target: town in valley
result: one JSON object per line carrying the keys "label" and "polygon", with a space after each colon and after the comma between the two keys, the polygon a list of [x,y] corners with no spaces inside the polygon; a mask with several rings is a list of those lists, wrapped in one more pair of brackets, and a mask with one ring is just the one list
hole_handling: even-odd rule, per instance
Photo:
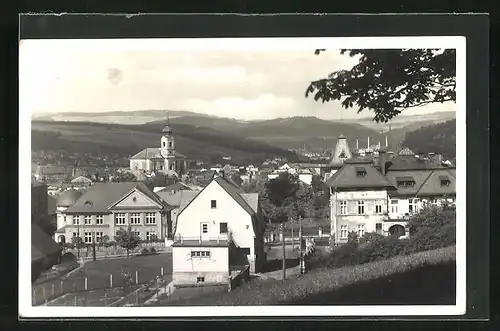
{"label": "town in valley", "polygon": [[[238,121],[221,116],[207,116],[191,112],[157,110],[155,120],[132,123],[94,119],[80,119],[55,113],[32,118],[31,213],[31,269],[33,306],[123,307],[128,306],[314,304],[402,304],[450,303],[448,294],[433,295],[454,282],[454,246],[456,186],[457,178],[454,140],[455,134],[454,112],[443,112],[447,117],[434,120],[430,112],[427,121],[391,122],[366,125],[355,119],[322,120],[305,116],[276,117],[265,121]],[[442,279],[431,285],[418,283],[438,273]],[[119,86],[118,72],[108,72],[110,82]],[[429,287],[428,294],[405,290],[413,285],[417,288]],[[383,291],[394,293],[394,298],[376,296]],[[306,126],[307,134],[288,134]]]}

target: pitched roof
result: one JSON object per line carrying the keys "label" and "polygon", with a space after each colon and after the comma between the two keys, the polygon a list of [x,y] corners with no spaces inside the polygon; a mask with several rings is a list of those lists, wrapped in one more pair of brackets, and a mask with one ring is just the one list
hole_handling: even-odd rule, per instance
{"label": "pitched roof", "polygon": [[91,184],[92,182],[92,180],[82,175],[83,176],[78,176],[72,179],[71,182],[74,183],[87,183]]}
{"label": "pitched roof", "polygon": [[398,154],[399,155],[408,156],[412,156],[416,154],[413,151],[407,147],[405,147],[399,151]]}
{"label": "pitched roof", "polygon": [[[108,206],[125,196],[133,190],[137,189],[149,198],[165,207],[169,207],[161,199],[148,189],[144,183],[138,182],[108,182],[106,183],[96,183],[89,188],[73,205],[65,211],[69,213],[102,213],[109,212]],[[91,204],[85,203],[91,200]]]}
{"label": "pitched roof", "polygon": [[48,215],[52,215],[56,214],[57,208],[57,197],[52,196],[47,194],[47,196],[48,204],[47,202]]}
{"label": "pitched roof", "polygon": [[427,160],[413,156],[408,155],[400,156],[402,155],[396,156],[388,162],[386,167],[387,171],[402,170],[424,170],[441,169],[445,167],[437,165]]}
{"label": "pitched roof", "polygon": [[161,191],[156,192],[157,194],[161,192],[179,191],[182,190],[193,190],[192,188],[184,183],[180,182],[176,182],[176,183],[169,185],[160,190]]}
{"label": "pitched roof", "polygon": [[39,174],[49,175],[52,174],[66,174],[70,172],[70,169],[63,166],[45,165],[38,165],[37,168],[36,172]]}
{"label": "pitched roof", "polygon": [[181,195],[179,209],[179,213],[183,211],[189,204],[201,191],[181,191]]}
{"label": "pitched roof", "polygon": [[[432,170],[410,170],[406,171],[387,171],[386,176],[391,183],[396,187],[397,191],[390,194],[393,196],[415,196],[422,185],[432,172]],[[399,181],[404,181],[407,180],[413,180],[416,184],[412,186],[398,186],[397,183]]]}
{"label": "pitched roof", "polygon": [[[391,188],[395,186],[373,166],[369,163],[362,163],[358,164],[350,162],[344,163],[343,167],[338,170],[335,174],[331,176],[327,183],[331,187],[342,189],[357,188]],[[357,167],[364,167],[367,173],[363,176],[357,176]]]}
{"label": "pitched roof", "polygon": [[191,201],[198,192],[199,194],[199,190],[182,190],[174,192],[168,191],[162,191],[156,192],[157,195],[170,206],[175,206],[179,207],[183,204],[183,200],[186,205],[187,205],[186,199],[187,200]]}
{"label": "pitched roof", "polygon": [[31,226],[31,246],[32,250],[31,252],[32,258],[32,262],[36,261],[42,258],[44,258],[50,255],[57,253],[62,250],[62,247],[55,242],[52,238],[40,229],[37,225],[32,223]]}
{"label": "pitched roof", "polygon": [[[440,169],[438,170],[433,170],[432,172],[422,185],[416,195],[420,197],[425,196],[429,196],[452,195],[456,194],[456,175],[454,170],[448,169]],[[450,182],[448,186],[442,186],[440,176],[446,176]]]}
{"label": "pitched roof", "polygon": [[258,200],[259,196],[258,193],[242,193],[244,194],[240,194],[256,214],[258,211]]}
{"label": "pitched roof", "polygon": [[[154,159],[152,158],[162,159],[163,157],[160,152],[160,148],[146,148],[129,158],[132,159]],[[178,152],[174,151],[174,156],[179,158],[183,158],[186,157],[182,154]]]}

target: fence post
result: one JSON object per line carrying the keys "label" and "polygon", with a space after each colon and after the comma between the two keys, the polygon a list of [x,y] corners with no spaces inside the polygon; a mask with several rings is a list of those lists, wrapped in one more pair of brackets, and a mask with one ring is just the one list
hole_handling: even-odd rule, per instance
{"label": "fence post", "polygon": [[55,284],[52,284],[52,296],[56,295],[55,294]]}
{"label": "fence post", "polygon": [[164,269],[165,268],[161,267],[161,274],[162,278],[164,274]]}
{"label": "fence post", "polygon": [[138,300],[139,302],[138,296],[138,292],[136,289],[135,295],[136,293],[135,297],[136,295],[136,305],[140,304],[139,303]]}
{"label": "fence post", "polygon": [[61,279],[60,285],[61,291],[61,295],[64,291],[63,290],[63,282]]}
{"label": "fence post", "polygon": [[74,306],[77,306],[77,295],[75,295],[74,300]]}
{"label": "fence post", "polygon": [[46,299],[46,295],[45,286],[42,287],[43,299]]}
{"label": "fence post", "polygon": [[33,288],[33,302],[36,302],[36,288]]}
{"label": "fence post", "polygon": [[114,275],[110,274],[110,288],[114,287],[113,286],[113,276]]}
{"label": "fence post", "polygon": [[84,285],[85,290],[88,290],[88,278],[86,277],[85,276]]}
{"label": "fence post", "polygon": [[136,273],[136,285],[140,284],[139,283],[139,277],[138,279],[139,275],[138,271],[137,269],[135,275]]}
{"label": "fence post", "polygon": [[107,304],[107,294],[105,291],[104,296],[104,305],[106,308]]}
{"label": "fence post", "polygon": [[76,291],[76,284],[74,280],[73,283],[73,291]]}

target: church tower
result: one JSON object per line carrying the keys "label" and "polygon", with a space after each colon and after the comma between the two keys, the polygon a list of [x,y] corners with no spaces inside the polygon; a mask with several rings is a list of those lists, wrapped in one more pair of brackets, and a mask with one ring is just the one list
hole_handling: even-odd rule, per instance
{"label": "church tower", "polygon": [[332,158],[330,164],[333,165],[338,165],[343,164],[345,160],[352,158],[352,155],[348,145],[346,136],[345,136],[341,134],[337,139],[337,142],[334,150],[333,151]]}
{"label": "church tower", "polygon": [[160,152],[164,160],[164,172],[173,171],[177,171],[175,161],[175,154],[176,156],[175,149],[174,138],[172,133],[172,129],[167,118],[167,125],[163,128],[162,132]]}

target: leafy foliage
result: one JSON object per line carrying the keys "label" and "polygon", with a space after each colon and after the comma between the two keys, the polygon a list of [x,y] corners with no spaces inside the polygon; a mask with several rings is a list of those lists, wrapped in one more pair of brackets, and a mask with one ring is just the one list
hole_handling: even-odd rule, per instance
{"label": "leafy foliage", "polygon": [[127,230],[120,228],[120,230],[118,230],[116,237],[115,235],[115,240],[118,246],[122,247],[122,248],[126,249],[127,253],[127,259],[129,256],[129,251],[132,250],[138,246],[140,242],[140,237],[135,234],[131,231],[131,227],[129,226]]}
{"label": "leafy foliage", "polygon": [[[342,100],[342,107],[349,108],[358,107],[358,113],[366,109],[371,109],[375,112],[374,121],[379,122],[386,122],[406,109],[425,105],[431,103],[442,103],[448,101],[456,101],[456,51],[452,49],[441,50],[429,49],[358,49],[348,50],[342,49],[341,54],[347,54],[352,57],[359,57],[359,63],[349,70],[340,70],[329,74],[327,78],[312,81],[306,91],[306,97],[313,93],[315,101],[329,102],[333,100]],[[322,50],[317,50],[315,54],[319,54]]]}
{"label": "leafy foliage", "polygon": [[408,147],[417,153],[427,153],[432,152],[441,154],[446,158],[456,158],[456,119],[445,122],[426,126],[414,131],[406,133],[406,137],[403,145]]}
{"label": "leafy foliage", "polygon": [[391,236],[387,237],[376,233],[366,233],[363,237],[358,239],[355,232],[350,232],[348,236],[348,242],[340,246],[328,254],[315,256],[311,261],[313,267],[325,266],[336,268],[348,265],[354,265],[377,261],[400,255],[405,255],[442,248],[454,245],[456,241],[456,213],[453,207],[447,206],[441,207],[431,207],[425,208],[419,213],[411,217],[408,225],[410,233],[409,239],[401,239]]}
{"label": "leafy foliage", "polygon": [[137,177],[133,174],[129,172],[124,172],[113,176],[112,181],[115,182],[133,182],[137,181]]}

